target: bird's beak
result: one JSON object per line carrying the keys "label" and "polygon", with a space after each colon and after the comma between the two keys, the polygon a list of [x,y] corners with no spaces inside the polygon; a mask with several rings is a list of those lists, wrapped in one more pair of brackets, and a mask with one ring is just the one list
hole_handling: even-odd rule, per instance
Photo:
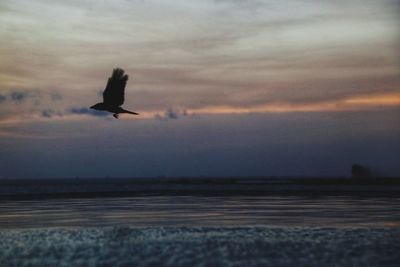
{"label": "bird's beak", "polygon": [[94,105],[90,107],[90,109],[94,109]]}

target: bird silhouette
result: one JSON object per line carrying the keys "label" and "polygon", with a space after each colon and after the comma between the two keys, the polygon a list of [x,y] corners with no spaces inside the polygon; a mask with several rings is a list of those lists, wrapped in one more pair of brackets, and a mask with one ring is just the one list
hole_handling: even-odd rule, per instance
{"label": "bird silhouette", "polygon": [[107,85],[103,93],[103,102],[98,103],[90,107],[92,109],[114,113],[113,116],[118,119],[119,113],[127,113],[136,115],[140,115],[138,113],[126,110],[121,107],[124,102],[124,95],[126,84],[129,76],[125,74],[124,70],[119,68],[115,68],[112,73],[112,76],[108,80]]}

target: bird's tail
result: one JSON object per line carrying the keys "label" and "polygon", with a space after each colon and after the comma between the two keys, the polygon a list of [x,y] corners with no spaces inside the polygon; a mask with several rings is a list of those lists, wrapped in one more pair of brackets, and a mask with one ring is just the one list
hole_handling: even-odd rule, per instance
{"label": "bird's tail", "polygon": [[122,114],[123,113],[127,113],[135,115],[139,115],[139,113],[134,112],[126,110],[123,110]]}

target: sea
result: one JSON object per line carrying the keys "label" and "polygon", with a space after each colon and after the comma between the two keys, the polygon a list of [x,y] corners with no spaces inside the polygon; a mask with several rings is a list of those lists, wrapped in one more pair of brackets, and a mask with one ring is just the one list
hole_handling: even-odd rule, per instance
{"label": "sea", "polygon": [[12,200],[0,200],[0,229],[24,229],[58,227],[74,228],[85,227],[122,226],[126,225],[133,226],[217,226],[229,227],[236,226],[286,226],[309,227],[400,227],[400,196],[383,197],[353,196],[343,195],[307,197],[303,195],[241,196],[234,195],[216,196],[187,196],[165,195],[152,195],[148,196],[124,197],[61,198]]}
{"label": "sea", "polygon": [[400,257],[400,195],[392,193],[387,195],[381,192],[377,194],[297,194],[293,191],[289,194],[226,194],[175,194],[103,195],[83,197],[79,194],[56,197],[7,197],[0,199],[0,267],[41,266],[147,266],[275,266],[398,266]]}

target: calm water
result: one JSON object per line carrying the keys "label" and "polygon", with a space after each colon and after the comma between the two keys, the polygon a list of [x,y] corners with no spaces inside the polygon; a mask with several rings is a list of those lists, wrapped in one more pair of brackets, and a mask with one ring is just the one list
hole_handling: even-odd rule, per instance
{"label": "calm water", "polygon": [[62,199],[13,201],[0,201],[0,229],[38,228],[47,227],[76,227],[122,225],[145,226],[240,226],[247,225],[292,226],[361,227],[379,227],[383,226],[400,227],[400,197],[382,198],[368,198],[341,196],[335,196],[312,198],[300,196],[257,196],[253,197],[243,196],[204,197],[194,196],[145,196],[143,197]]}

